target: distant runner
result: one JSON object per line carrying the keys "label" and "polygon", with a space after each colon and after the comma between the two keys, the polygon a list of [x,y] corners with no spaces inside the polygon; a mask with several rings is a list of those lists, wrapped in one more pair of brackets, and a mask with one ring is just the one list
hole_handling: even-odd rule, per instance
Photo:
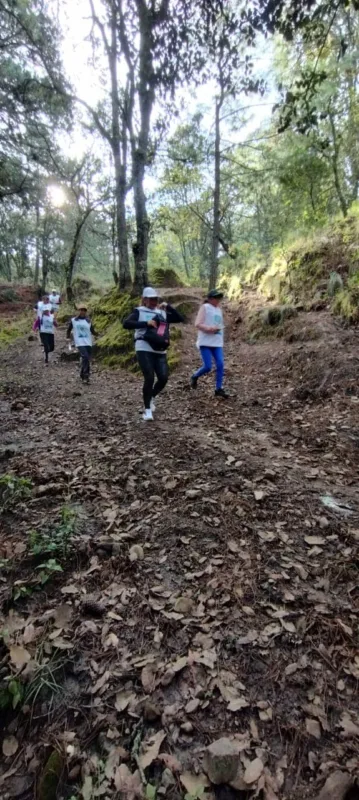
{"label": "distant runner", "polygon": [[49,362],[49,353],[54,352],[55,341],[55,337],[54,335],[57,324],[53,314],[49,308],[45,308],[40,318],[38,315],[33,327],[34,330],[39,329],[41,342],[44,349],[45,361],[45,365],[48,366]]}
{"label": "distant runner", "polygon": [[49,301],[52,307],[52,312],[57,313],[59,309],[61,302],[61,297],[59,293],[54,289],[53,289],[49,296]]}
{"label": "distant runner", "polygon": [[211,290],[208,294],[206,300],[199,310],[195,323],[195,325],[198,330],[197,346],[200,351],[203,363],[202,367],[192,375],[190,383],[193,389],[197,388],[198,379],[202,376],[210,372],[212,368],[212,358],[216,366],[216,381],[215,396],[227,399],[229,396],[223,388],[224,370],[224,357],[223,348],[224,338],[223,333],[224,329],[223,314],[220,304],[223,297],[223,293],[217,290]]}
{"label": "distant runner", "polygon": [[40,319],[42,315],[45,310],[49,310],[51,312],[52,308],[51,304],[49,301],[49,297],[48,295],[44,293],[41,300],[39,300],[34,310],[36,311],[38,319],[39,317]]}
{"label": "distant runner", "polygon": [[80,354],[81,363],[80,372],[80,378],[84,383],[89,384],[90,380],[90,364],[92,356],[92,346],[93,342],[92,337],[96,335],[91,321],[87,315],[87,308],[84,304],[78,307],[78,315],[72,318],[68,326],[67,335],[68,340],[73,335],[74,342]]}
{"label": "distant runner", "polygon": [[[142,305],[136,308],[122,324],[125,329],[135,331],[135,347],[138,362],[144,377],[143,392],[144,408],[143,419],[147,421],[152,420],[155,407],[154,399],[166,386],[168,379],[168,368],[166,350],[169,345],[169,325],[173,323],[181,323],[185,319],[172,307],[166,303],[158,304],[158,292],[151,287],[147,287],[143,290]],[[158,379],[155,384],[155,374]]]}

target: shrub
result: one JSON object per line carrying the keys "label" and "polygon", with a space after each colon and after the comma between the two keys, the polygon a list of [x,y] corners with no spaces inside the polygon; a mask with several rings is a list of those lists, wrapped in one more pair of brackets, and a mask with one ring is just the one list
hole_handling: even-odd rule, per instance
{"label": "shrub", "polygon": [[93,290],[93,285],[90,279],[79,276],[73,282],[72,288],[74,297],[77,300],[81,300],[89,296]]}
{"label": "shrub", "polygon": [[3,512],[13,509],[18,503],[30,497],[32,489],[32,483],[29,479],[21,478],[11,474],[5,474],[0,477],[0,510]]}
{"label": "shrub", "polygon": [[9,287],[10,288],[1,289],[0,294],[0,303],[9,303],[16,302],[20,300],[19,296],[14,289]]}
{"label": "shrub", "polygon": [[165,287],[181,287],[184,285],[180,278],[177,274],[174,269],[168,268],[154,268],[152,271],[151,278],[153,282],[156,286]]}

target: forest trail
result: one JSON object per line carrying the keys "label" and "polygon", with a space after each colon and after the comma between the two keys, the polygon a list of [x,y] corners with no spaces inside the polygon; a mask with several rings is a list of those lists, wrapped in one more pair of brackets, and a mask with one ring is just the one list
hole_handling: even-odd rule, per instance
{"label": "forest trail", "polygon": [[[61,662],[52,698],[42,684],[24,712],[9,710],[3,715],[1,735],[16,740],[16,749],[4,761],[0,784],[11,796],[32,797],[52,750],[62,753],[58,797],[77,797],[86,780],[90,798],[123,789],[119,768],[121,761],[134,773],[138,759],[148,782],[166,788],[168,798],[180,798],[186,789],[194,797],[194,773],[204,785],[202,750],[219,737],[236,735],[242,764],[236,789],[262,789],[264,798],[314,798],[334,767],[353,772],[358,768],[359,700],[355,690],[359,676],[359,659],[355,647],[358,607],[357,555],[359,532],[358,451],[359,425],[357,334],[339,329],[326,312],[302,316],[294,325],[322,331],[310,341],[271,340],[253,344],[243,342],[243,326],[230,317],[227,351],[227,386],[233,397],[226,403],[213,398],[213,375],[201,383],[195,393],[188,390],[188,378],[197,360],[192,326],[183,326],[181,367],[171,376],[168,389],[159,400],[154,424],[144,423],[141,417],[141,379],[128,373],[101,370],[95,363],[91,385],[80,386],[77,365],[59,361],[65,330],[58,333],[54,363],[45,369],[38,340],[18,343],[1,352],[0,454],[3,470],[33,480],[33,496],[4,513],[0,544],[0,556],[10,561],[0,575],[1,628],[8,630],[1,647],[2,678],[13,673],[27,688],[39,673],[26,666],[27,676],[22,678],[11,649],[16,644],[36,665]],[[25,549],[30,530],[55,529],[64,506],[76,510],[75,550],[42,590],[31,590],[15,601],[14,585],[31,586],[37,569]],[[246,795],[212,786],[205,792],[224,799]],[[251,782],[249,763],[255,759],[258,773]],[[139,544],[136,561],[129,558],[131,546]],[[149,748],[151,736],[158,733],[152,752]]]}

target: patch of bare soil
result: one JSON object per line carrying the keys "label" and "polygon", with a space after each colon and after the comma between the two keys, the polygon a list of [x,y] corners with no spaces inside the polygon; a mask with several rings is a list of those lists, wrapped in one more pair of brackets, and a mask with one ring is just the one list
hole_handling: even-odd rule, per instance
{"label": "patch of bare soil", "polygon": [[[58,360],[65,333],[59,332],[55,362],[45,369],[38,341],[18,343],[1,354],[0,453],[3,473],[31,480],[32,486],[7,481],[0,489],[3,512],[0,546],[0,593],[1,609],[0,688],[2,752],[0,793],[3,797],[80,799],[161,797],[216,798],[223,800],[259,796],[266,800],[316,798],[327,779],[325,800],[355,800],[359,734],[359,655],[357,646],[359,503],[358,476],[359,411],[356,390],[358,333],[342,331],[326,313],[301,314],[292,324],[315,329],[314,339],[245,344],[237,312],[228,309],[227,384],[232,396],[227,403],[213,399],[213,376],[201,381],[196,392],[188,390],[188,377],[199,362],[192,326],[184,326],[182,364],[159,401],[153,425],[141,421],[141,380],[125,373],[95,369],[90,387],[80,385],[76,365]],[[217,746],[225,758],[206,753],[207,746],[224,737],[232,741]]]}

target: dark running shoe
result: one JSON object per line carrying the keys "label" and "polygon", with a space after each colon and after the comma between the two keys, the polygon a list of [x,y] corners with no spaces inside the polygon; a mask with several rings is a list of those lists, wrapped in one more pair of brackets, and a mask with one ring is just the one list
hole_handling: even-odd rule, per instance
{"label": "dark running shoe", "polygon": [[215,396],[223,399],[227,399],[231,396],[222,388],[215,390]]}
{"label": "dark running shoe", "polygon": [[197,387],[198,382],[198,378],[194,376],[192,376],[190,380],[190,385],[192,389],[196,389]]}

